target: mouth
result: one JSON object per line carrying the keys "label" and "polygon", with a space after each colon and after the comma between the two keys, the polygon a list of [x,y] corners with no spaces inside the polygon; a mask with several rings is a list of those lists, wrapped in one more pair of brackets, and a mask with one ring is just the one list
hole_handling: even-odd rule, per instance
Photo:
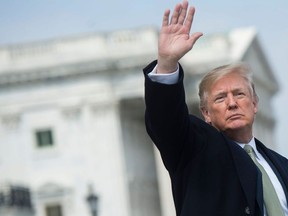
{"label": "mouth", "polygon": [[234,114],[230,116],[226,119],[229,120],[235,120],[240,118],[244,115],[240,114]]}

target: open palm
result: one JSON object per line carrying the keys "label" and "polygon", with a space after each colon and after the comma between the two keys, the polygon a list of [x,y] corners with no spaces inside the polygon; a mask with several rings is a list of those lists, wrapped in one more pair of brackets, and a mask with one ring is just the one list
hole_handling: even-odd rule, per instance
{"label": "open palm", "polygon": [[195,11],[194,7],[189,8],[188,14],[187,12],[188,6],[188,2],[184,0],[183,4],[177,4],[172,15],[170,23],[169,18],[170,11],[166,9],[163,19],[162,27],[160,32],[158,48],[158,63],[160,66],[164,66],[164,68],[168,69],[168,67],[177,65],[177,63],[187,52],[191,50],[196,41],[203,35],[199,32],[194,33],[190,36],[190,32],[192,24]]}

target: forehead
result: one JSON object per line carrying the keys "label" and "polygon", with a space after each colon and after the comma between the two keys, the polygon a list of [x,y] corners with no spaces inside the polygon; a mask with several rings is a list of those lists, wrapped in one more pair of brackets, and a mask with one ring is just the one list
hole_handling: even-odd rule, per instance
{"label": "forehead", "polygon": [[210,88],[210,92],[213,93],[220,91],[234,90],[241,89],[249,89],[249,84],[248,80],[239,74],[235,73],[229,73],[216,80],[215,82],[211,84]]}

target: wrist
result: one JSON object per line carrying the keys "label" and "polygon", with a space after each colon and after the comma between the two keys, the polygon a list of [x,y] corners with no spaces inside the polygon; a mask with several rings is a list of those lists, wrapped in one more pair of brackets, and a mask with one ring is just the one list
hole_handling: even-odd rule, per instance
{"label": "wrist", "polygon": [[156,72],[160,74],[167,74],[175,72],[178,68],[178,61],[168,60],[160,59],[162,58],[158,57],[158,63],[157,67]]}

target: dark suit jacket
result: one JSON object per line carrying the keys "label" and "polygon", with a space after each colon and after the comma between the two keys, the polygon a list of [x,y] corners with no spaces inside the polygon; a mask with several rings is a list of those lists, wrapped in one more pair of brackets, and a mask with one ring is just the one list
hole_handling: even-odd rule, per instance
{"label": "dark suit jacket", "polygon": [[[183,84],[183,71],[180,65],[180,78],[178,83],[171,85],[166,85],[151,81],[147,74],[152,71],[157,62],[154,61],[144,69],[145,79],[145,95],[146,109],[145,118],[147,131],[153,141],[159,150],[164,164],[169,173],[171,179],[173,195],[177,216],[222,216],[263,215],[263,204],[261,175],[253,162],[245,151],[237,144],[229,139],[223,134],[202,120],[192,115],[188,115],[188,111],[185,101],[185,96]],[[256,140],[256,144],[257,148],[270,164],[280,181],[286,194],[287,200],[288,176],[288,160],[275,152],[265,147],[260,141]]]}

